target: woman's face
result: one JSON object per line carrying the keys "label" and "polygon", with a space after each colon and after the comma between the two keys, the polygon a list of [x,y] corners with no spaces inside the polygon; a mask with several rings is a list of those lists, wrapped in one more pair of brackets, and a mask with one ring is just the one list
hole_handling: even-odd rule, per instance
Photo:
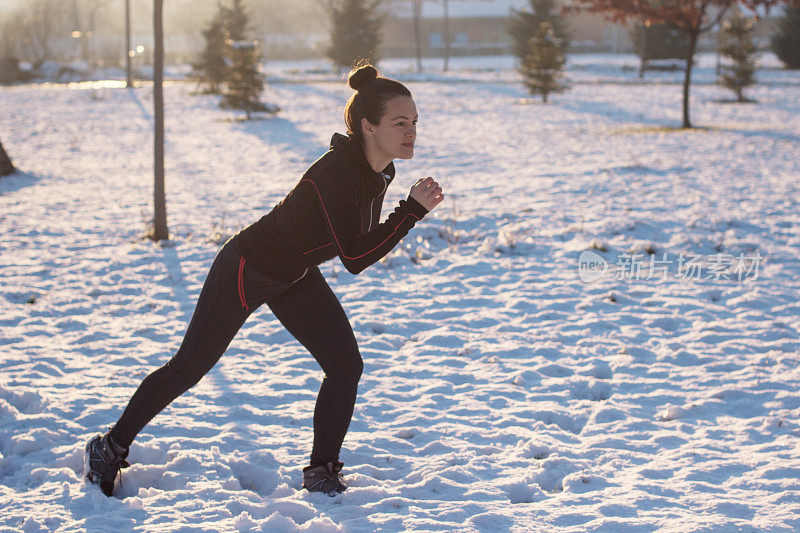
{"label": "woman's face", "polygon": [[362,126],[365,137],[369,137],[380,152],[391,158],[411,159],[413,155],[418,115],[414,101],[411,97],[403,96],[396,96],[387,100],[385,113],[377,126],[369,123],[366,118],[362,119]]}

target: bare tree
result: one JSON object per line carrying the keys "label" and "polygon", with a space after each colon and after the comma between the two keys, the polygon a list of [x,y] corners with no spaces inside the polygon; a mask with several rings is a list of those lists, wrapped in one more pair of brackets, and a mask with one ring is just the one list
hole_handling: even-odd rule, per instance
{"label": "bare tree", "polygon": [[146,236],[155,241],[169,238],[167,223],[165,194],[164,143],[164,113],[163,90],[163,64],[164,60],[163,33],[163,0],[154,0],[154,40],[155,47],[153,71],[154,93],[155,136],[154,147],[154,214],[153,225]]}
{"label": "bare tree", "polygon": [[422,72],[421,53],[422,55],[421,44],[420,23],[422,7],[422,0],[412,0],[413,4],[413,20],[414,30],[415,48],[417,63],[417,72]]}
{"label": "bare tree", "polygon": [[443,0],[443,26],[444,48],[444,71],[447,72],[448,71],[450,52],[450,43],[449,20],[448,0]]}
{"label": "bare tree", "polygon": [[90,53],[90,40],[95,34],[98,15],[108,8],[108,6],[117,0],[86,0],[81,6],[81,13],[85,14],[78,19],[80,24],[79,30],[80,34],[82,58],[88,63],[92,65],[96,65],[96,61],[94,55]]}
{"label": "bare tree", "polygon": [[130,16],[130,0],[125,0],[125,33],[126,37],[125,41],[126,75],[126,87],[130,89],[133,85],[132,79],[131,50],[131,39]]}
{"label": "bare tree", "polygon": [[70,34],[68,30],[72,24],[70,20],[71,16],[65,4],[57,0],[26,0],[27,12],[23,23],[25,27],[25,38],[22,44],[23,50],[36,66],[47,60],[56,58],[57,44],[58,39],[67,39]]}
{"label": "bare tree", "polygon": [[10,56],[17,57],[20,51],[20,47],[25,39],[25,32],[24,19],[24,14],[20,9],[7,16],[4,20],[0,21],[0,59]]}

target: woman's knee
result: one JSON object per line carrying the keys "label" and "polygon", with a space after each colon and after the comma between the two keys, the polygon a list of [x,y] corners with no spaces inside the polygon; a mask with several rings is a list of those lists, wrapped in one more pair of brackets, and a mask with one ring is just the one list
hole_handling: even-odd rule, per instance
{"label": "woman's knee", "polygon": [[210,369],[197,365],[178,365],[171,361],[161,367],[175,387],[181,390],[181,393],[185,392],[196,385],[205,375]]}
{"label": "woman's knee", "polygon": [[328,379],[340,382],[357,384],[363,372],[364,365],[360,355],[357,350],[353,355],[338,359],[337,363],[326,365],[325,375]]}
{"label": "woman's knee", "polygon": [[364,366],[358,345],[353,334],[351,341],[353,341],[349,351],[351,355],[348,359],[349,362],[350,374],[353,380],[357,382],[360,378],[363,372]]}

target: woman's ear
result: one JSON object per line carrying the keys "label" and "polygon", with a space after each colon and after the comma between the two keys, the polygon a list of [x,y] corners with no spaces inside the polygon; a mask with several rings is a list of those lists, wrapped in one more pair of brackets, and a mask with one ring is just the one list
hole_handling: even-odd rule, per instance
{"label": "woman's ear", "polygon": [[362,127],[363,137],[374,137],[375,134],[374,127],[366,118],[362,118],[362,122],[361,123]]}

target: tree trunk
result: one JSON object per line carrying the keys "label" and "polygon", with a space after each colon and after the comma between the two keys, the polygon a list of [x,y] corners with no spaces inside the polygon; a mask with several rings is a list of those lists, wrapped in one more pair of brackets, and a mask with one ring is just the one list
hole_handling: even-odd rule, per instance
{"label": "tree trunk", "polygon": [[153,68],[154,96],[155,133],[154,156],[154,172],[155,176],[154,187],[154,216],[152,232],[150,238],[156,241],[169,238],[167,226],[164,178],[164,113],[163,90],[163,62],[164,58],[163,41],[163,0],[154,0],[154,38],[155,50]]}
{"label": "tree trunk", "polygon": [[412,0],[413,4],[413,17],[414,27],[415,43],[417,63],[417,73],[422,72],[421,55],[421,40],[419,24],[420,24],[421,10],[421,0]]}
{"label": "tree trunk", "polygon": [[685,76],[683,90],[683,128],[691,128],[689,109],[690,87],[691,75],[693,64],[693,59],[699,34],[696,30],[690,33],[690,46],[688,56],[686,62]]}
{"label": "tree trunk", "polygon": [[13,174],[16,170],[13,165],[10,159],[4,149],[0,141],[0,176],[3,176]]}
{"label": "tree trunk", "polygon": [[444,71],[447,72],[448,71],[450,51],[450,42],[449,23],[448,0],[443,0],[444,12],[444,28],[443,35],[444,39],[445,49]]}
{"label": "tree trunk", "polygon": [[646,66],[647,58],[647,37],[648,33],[647,20],[642,25],[642,31],[640,47],[640,65],[638,78],[643,79]]}
{"label": "tree trunk", "polygon": [[131,68],[131,40],[130,17],[130,0],[125,0],[125,17],[126,39],[126,49],[125,53],[126,59],[126,87],[129,88],[133,86]]}
{"label": "tree trunk", "polygon": [[[96,48],[96,39],[94,39],[87,55],[89,64],[93,72],[98,66]],[[99,5],[91,9],[89,17],[88,31],[92,39],[95,35],[95,27],[96,13],[100,7]]]}

